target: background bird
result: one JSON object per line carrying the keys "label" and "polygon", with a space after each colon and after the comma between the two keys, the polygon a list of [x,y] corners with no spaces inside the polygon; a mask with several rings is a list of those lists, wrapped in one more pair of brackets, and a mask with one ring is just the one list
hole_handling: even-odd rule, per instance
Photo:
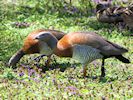
{"label": "background bird", "polygon": [[58,41],[58,40],[53,34],[49,32],[50,33],[43,33],[36,36],[35,39],[39,40],[41,44],[44,44],[45,46],[45,48],[49,48],[49,51],[45,50],[42,50],[43,54],[50,55],[54,53],[56,55],[62,57],[70,57],[79,61],[83,66],[83,74],[84,78],[86,75],[86,71],[88,63],[89,63],[96,59],[102,59],[101,76],[102,77],[106,76],[105,75],[104,62],[105,59],[110,57],[114,57],[121,61],[125,63],[130,63],[130,61],[121,55],[124,53],[129,51],[128,50],[120,46],[105,39],[100,36],[94,32],[75,32],[69,33],[62,38]]}
{"label": "background bird", "polygon": [[[65,34],[66,33],[57,30],[43,29],[39,29],[37,30],[36,30],[32,32],[28,35],[24,41],[24,43],[21,49],[16,52],[10,59],[8,63],[9,66],[15,66],[23,56],[27,54],[31,54],[40,53],[41,51],[40,52],[41,49],[39,41],[34,39],[37,35],[42,33],[49,32],[55,36],[58,40],[62,38]],[[48,63],[50,60],[50,55],[48,58]],[[47,49],[46,47],[45,49]]]}
{"label": "background bird", "polygon": [[124,10],[123,15],[123,19],[126,24],[126,26],[130,28],[132,31],[133,29],[133,5],[132,7],[128,7]]}
{"label": "background bird", "polygon": [[118,9],[113,12],[116,14],[121,14],[123,21],[125,24],[127,28],[128,26],[128,29],[133,30],[133,4],[130,5],[126,7],[123,7],[123,9]]}
{"label": "background bird", "polygon": [[99,3],[98,5],[97,3],[96,10],[96,15],[97,19],[99,22],[108,23],[114,23],[115,24],[119,22],[123,22],[123,19],[120,13],[119,15],[117,12],[117,14],[113,12],[116,11],[118,9],[123,9],[123,7],[120,7],[112,6],[108,4],[103,4]]}

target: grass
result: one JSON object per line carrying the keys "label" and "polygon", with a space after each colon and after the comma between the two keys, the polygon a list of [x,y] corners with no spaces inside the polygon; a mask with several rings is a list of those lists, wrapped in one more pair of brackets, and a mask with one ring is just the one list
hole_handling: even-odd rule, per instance
{"label": "grass", "polygon": [[[6,17],[1,20],[0,31],[0,99],[4,100],[6,99],[15,100],[28,99],[43,100],[47,99],[54,100],[66,100],[64,99],[71,100],[83,100],[101,100],[99,99],[106,100],[110,99],[115,100],[127,100],[133,98],[133,37],[128,36],[128,34],[132,34],[129,31],[125,30],[120,31],[112,25],[104,24],[97,21],[95,16],[81,16],[61,15],[57,13],[50,13],[40,14],[36,13],[34,14],[30,14],[28,17],[22,14],[20,14],[13,18],[13,16],[6,15]],[[45,66],[46,57],[42,58],[40,62],[36,62],[32,59],[38,56],[40,54],[28,55],[24,56],[20,61],[15,69],[6,65],[9,59],[18,49],[22,47],[24,38],[31,32],[36,29],[43,28],[50,28],[48,27],[53,26],[58,30],[66,32],[66,33],[76,31],[94,31],[111,41],[121,45],[129,49],[129,52],[123,55],[130,59],[131,64],[125,64],[113,58],[107,59],[105,64],[106,72],[106,77],[100,80],[100,72],[101,60],[97,60],[93,62],[88,65],[88,77],[83,79],[82,74],[82,67],[80,63],[72,59],[68,58],[61,58],[54,55],[52,59],[56,59],[56,62],[53,60],[50,66]],[[13,26],[15,22],[25,22],[30,23],[30,26],[28,27],[21,28]]]}

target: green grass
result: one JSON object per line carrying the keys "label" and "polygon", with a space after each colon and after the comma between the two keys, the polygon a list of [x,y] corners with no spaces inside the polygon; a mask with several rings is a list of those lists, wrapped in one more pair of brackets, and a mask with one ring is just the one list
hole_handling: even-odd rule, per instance
{"label": "green grass", "polygon": [[[112,25],[100,23],[96,20],[95,16],[90,17],[88,16],[84,16],[78,15],[80,16],[62,15],[62,16],[57,13],[50,13],[40,14],[36,13],[34,14],[30,14],[28,17],[22,14],[18,15],[19,16],[13,18],[13,16],[9,15],[1,20],[0,27],[0,99],[5,100],[5,99],[12,100],[23,100],[27,99],[42,100],[48,99],[53,100],[95,100],[99,100],[103,99],[108,100],[108,99],[119,100],[127,100],[133,98],[133,37],[129,36],[130,32],[125,30],[120,31]],[[101,60],[97,60],[93,62],[88,65],[88,77],[83,79],[82,74],[82,67],[80,63],[70,58],[61,58],[54,55],[53,59],[55,58],[56,62],[53,60],[50,66],[45,66],[45,62],[47,57],[44,57],[40,62],[36,62],[31,59],[35,58],[40,54],[28,55],[24,56],[20,61],[15,69],[6,65],[10,57],[18,50],[22,47],[24,38],[31,32],[36,29],[44,28],[48,28],[53,25],[55,29],[66,32],[66,33],[76,31],[94,31],[111,41],[123,46],[127,48],[129,52],[123,55],[130,59],[131,64],[125,64],[113,58],[107,59],[105,64],[106,72],[106,77],[100,80],[100,72]],[[25,22],[32,24],[26,28],[19,28],[12,26],[13,22]],[[29,2],[29,4],[33,4]]]}

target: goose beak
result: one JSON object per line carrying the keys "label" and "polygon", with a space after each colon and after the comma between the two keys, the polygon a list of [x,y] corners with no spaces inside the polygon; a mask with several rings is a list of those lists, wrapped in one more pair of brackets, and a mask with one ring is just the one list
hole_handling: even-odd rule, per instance
{"label": "goose beak", "polygon": [[39,35],[34,38],[36,40],[41,40],[42,38],[43,37]]}
{"label": "goose beak", "polygon": [[39,40],[39,36],[38,36],[33,39],[38,40]]}

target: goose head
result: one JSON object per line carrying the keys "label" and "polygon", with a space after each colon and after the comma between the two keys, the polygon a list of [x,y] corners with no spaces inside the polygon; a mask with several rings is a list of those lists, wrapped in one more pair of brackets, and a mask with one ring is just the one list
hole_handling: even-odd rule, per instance
{"label": "goose head", "polygon": [[48,56],[49,55],[53,54],[53,52],[57,45],[58,40],[57,39],[52,33],[48,32],[43,32],[39,34],[34,38],[39,41],[40,49],[40,53],[42,53]]}

